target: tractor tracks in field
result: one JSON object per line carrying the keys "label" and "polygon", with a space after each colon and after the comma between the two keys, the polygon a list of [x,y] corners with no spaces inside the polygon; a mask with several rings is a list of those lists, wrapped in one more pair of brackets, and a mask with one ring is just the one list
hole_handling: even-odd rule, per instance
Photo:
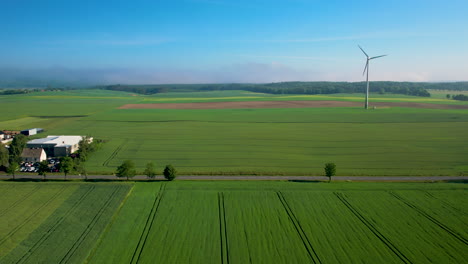
{"label": "tractor tracks in field", "polygon": [[142,233],[141,234],[139,241],[136,248],[135,248],[130,264],[137,263],[138,263],[144,248],[146,244],[147,239],[149,235],[154,222],[154,219],[156,215],[158,209],[161,203],[162,198],[163,198],[166,185],[167,184],[163,183],[160,188],[159,191],[154,200],[153,205],[149,214]]}
{"label": "tractor tracks in field", "polygon": [[24,194],[21,198],[17,200],[6,208],[4,210],[0,211],[0,217],[6,214],[10,209],[15,207],[22,202],[28,198],[41,187],[39,186],[37,186],[30,191]]}
{"label": "tractor tracks in field", "polygon": [[47,206],[65,191],[66,187],[64,186],[60,189],[54,194],[46,201],[43,203],[35,210],[28,216],[24,218],[22,222],[11,230],[10,231],[6,236],[0,239],[0,247],[6,242],[8,238],[9,238],[15,234],[32,219],[44,208]]}
{"label": "tractor tracks in field", "polygon": [[466,245],[468,245],[468,240],[465,238],[460,234],[433,217],[424,210],[417,206],[412,203],[406,199],[402,197],[396,193],[392,191],[387,192],[395,198],[420,214],[436,225],[438,226],[458,240],[465,244]]}
{"label": "tractor tracks in field", "polygon": [[463,210],[454,206],[448,202],[439,198],[435,196],[429,192],[424,190],[421,190],[426,196],[432,199],[434,199],[438,201],[446,206],[451,208],[459,213],[460,213],[464,214]]}
{"label": "tractor tracks in field", "polygon": [[307,237],[299,221],[295,215],[281,191],[277,191],[276,193],[286,212],[298,234],[302,241],[305,248],[308,253],[309,257],[311,258],[314,263],[322,263],[322,262],[313,247],[311,243]]}
{"label": "tractor tracks in field", "polygon": [[412,261],[407,258],[391,241],[387,238],[368,220],[347,200],[343,194],[338,192],[334,192],[334,195],[353,213],[371,232],[385,245],[404,263],[412,263]]}
{"label": "tractor tracks in field", "polygon": [[127,143],[129,141],[125,141],[119,145],[112,153],[103,163],[102,165],[106,167],[107,167],[109,163],[122,149]]}
{"label": "tractor tracks in field", "polygon": [[65,255],[60,261],[59,263],[68,263],[70,259],[83,242],[91,231],[92,229],[103,214],[104,212],[112,201],[116,193],[124,187],[118,185],[108,197],[107,199],[99,209],[92,219],[86,227],[85,229],[69,250]]}
{"label": "tractor tracks in field", "polygon": [[218,196],[218,200],[219,218],[220,232],[221,254],[221,263],[224,264],[228,264],[229,262],[229,250],[228,243],[227,228],[225,212],[224,193],[219,191]]}
{"label": "tractor tracks in field", "polygon": [[50,227],[47,231],[43,233],[39,240],[37,240],[34,244],[16,263],[22,263],[28,259],[37,249],[58,227],[60,227],[61,224],[75,209],[91,192],[95,188],[94,186],[90,186],[80,197],[80,198],[76,200],[72,206],[57,220],[55,224]]}

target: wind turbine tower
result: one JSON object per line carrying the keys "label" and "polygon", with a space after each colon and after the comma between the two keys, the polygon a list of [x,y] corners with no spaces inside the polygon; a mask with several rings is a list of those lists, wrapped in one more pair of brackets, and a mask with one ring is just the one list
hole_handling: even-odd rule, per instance
{"label": "wind turbine tower", "polygon": [[367,58],[366,64],[363,73],[363,75],[367,73],[366,81],[367,85],[366,92],[365,105],[365,109],[368,109],[369,90],[369,62],[370,60],[386,56],[388,55],[382,55],[373,57],[369,57],[367,53],[363,50],[361,46],[358,45],[358,46]]}

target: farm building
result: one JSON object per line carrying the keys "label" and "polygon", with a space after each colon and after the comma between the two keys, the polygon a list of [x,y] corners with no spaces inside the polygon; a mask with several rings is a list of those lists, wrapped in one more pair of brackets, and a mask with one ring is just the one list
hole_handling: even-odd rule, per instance
{"label": "farm building", "polygon": [[24,148],[22,153],[21,156],[24,162],[40,162],[47,159],[47,156],[43,148]]}
{"label": "farm building", "polygon": [[26,136],[31,136],[36,134],[39,133],[43,132],[43,129],[41,128],[32,128],[30,129],[22,130],[20,133]]}
{"label": "farm building", "polygon": [[79,142],[84,138],[81,136],[52,136],[52,135],[45,138],[35,139],[27,142],[26,148],[43,148],[48,157],[57,157],[66,156],[78,150],[79,146]]}
{"label": "farm building", "polygon": [[2,131],[3,135],[3,139],[10,139],[15,137],[13,136],[17,136],[15,135],[20,134],[20,131],[12,131],[8,130],[4,130]]}

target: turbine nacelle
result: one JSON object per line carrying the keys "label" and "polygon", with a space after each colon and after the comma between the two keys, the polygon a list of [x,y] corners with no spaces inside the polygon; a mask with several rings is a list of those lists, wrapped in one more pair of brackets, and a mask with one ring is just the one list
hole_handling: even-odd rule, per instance
{"label": "turbine nacelle", "polygon": [[359,44],[358,46],[367,58],[367,61],[363,72],[363,76],[366,72],[366,70],[368,71],[369,66],[369,62],[370,60],[386,56],[388,55],[382,55],[378,56],[370,57],[369,56],[363,49]]}

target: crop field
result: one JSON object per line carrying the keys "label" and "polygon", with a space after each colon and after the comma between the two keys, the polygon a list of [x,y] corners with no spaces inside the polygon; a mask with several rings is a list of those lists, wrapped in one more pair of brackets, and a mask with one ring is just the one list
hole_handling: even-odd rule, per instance
{"label": "crop field", "polygon": [[2,201],[2,206],[7,207],[1,212],[5,212],[0,219],[2,230],[0,243],[5,243],[6,247],[2,245],[0,252],[0,263],[79,263],[83,261],[110,220],[116,209],[120,205],[128,190],[129,185],[75,184],[17,184],[13,183],[0,185],[9,193],[7,202]]}
{"label": "crop field", "polygon": [[[147,96],[121,92],[94,90],[74,90],[63,92],[47,92],[22,95],[0,96],[0,103],[5,110],[0,117],[0,129],[23,129],[33,127],[46,128],[46,133],[35,137],[58,134],[71,135],[89,135],[106,141],[102,148],[91,156],[86,166],[89,173],[110,174],[126,159],[133,160],[141,174],[147,162],[154,162],[160,172],[166,164],[173,164],[180,174],[245,175],[323,175],[323,163],[332,162],[337,164],[337,175],[468,175],[468,150],[465,146],[468,141],[468,109],[438,109],[391,107],[384,107],[366,111],[362,107],[282,108],[185,110],[177,109],[117,109],[125,104],[285,100],[319,100],[362,101],[360,94],[318,95],[269,95],[239,91],[187,93],[170,93]],[[374,94],[371,101],[468,105],[468,103],[446,99]]]}
{"label": "crop field", "polygon": [[342,183],[227,181],[217,182],[178,181],[174,182],[100,183],[47,182],[43,183],[0,183],[0,191],[6,194],[0,205],[0,263],[466,263],[468,256],[468,233],[467,188],[464,184],[446,183]]}

